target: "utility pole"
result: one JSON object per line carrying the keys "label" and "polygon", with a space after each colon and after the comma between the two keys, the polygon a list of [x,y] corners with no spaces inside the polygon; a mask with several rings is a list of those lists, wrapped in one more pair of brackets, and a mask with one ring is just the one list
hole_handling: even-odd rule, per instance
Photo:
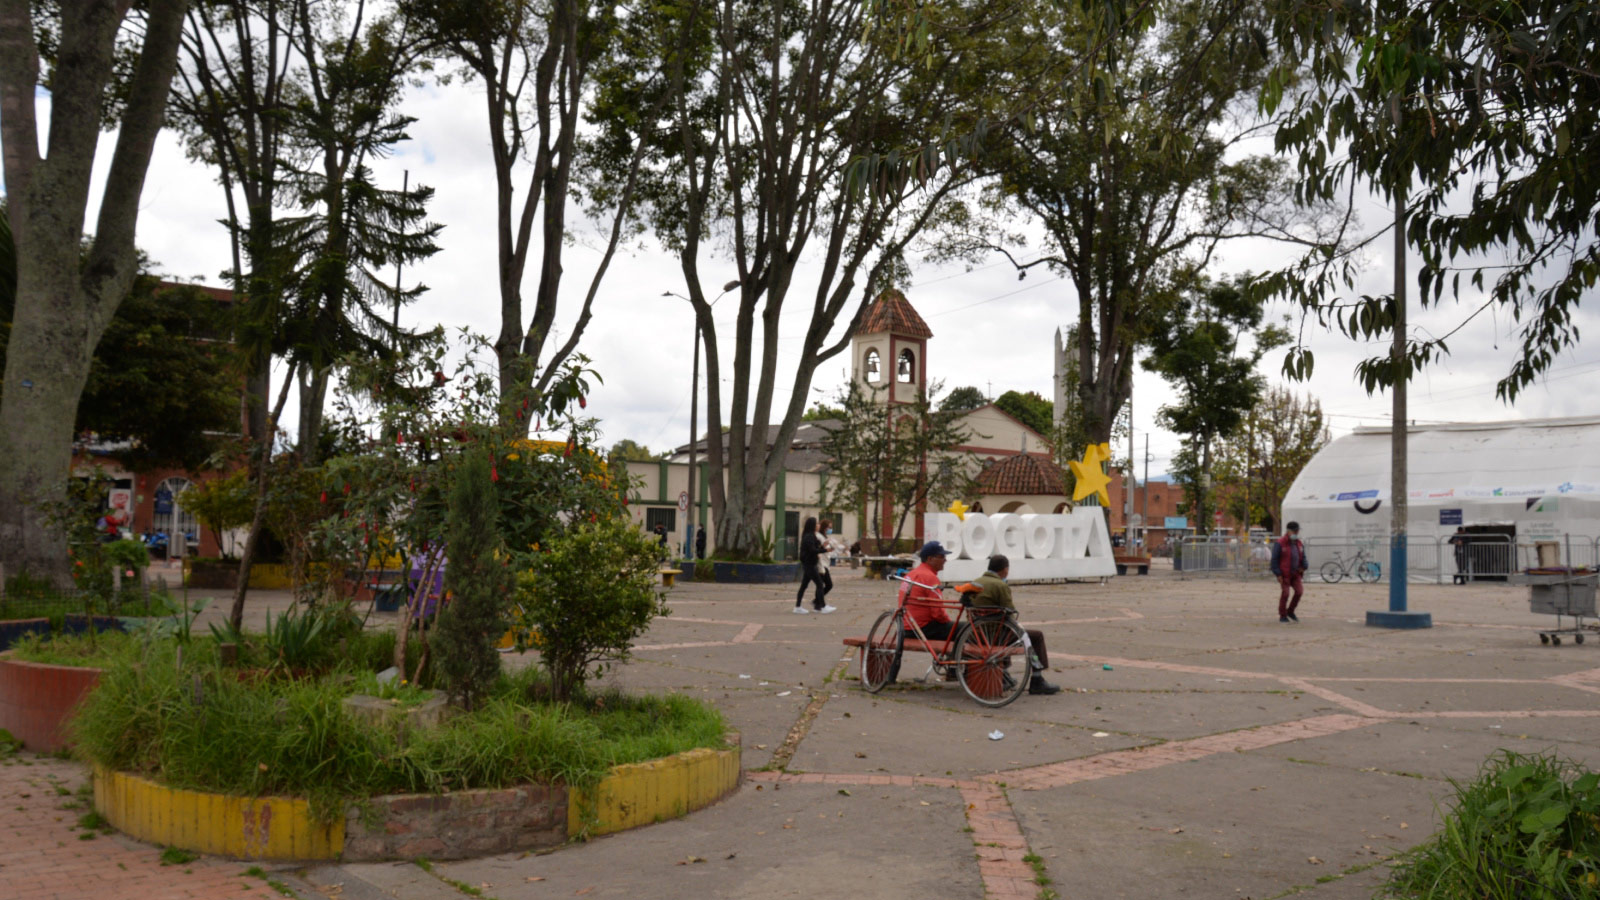
{"label": "utility pole", "polygon": [[[1406,187],[1402,173],[1393,172],[1394,234],[1393,338],[1391,352],[1392,391],[1389,588],[1389,607],[1387,611],[1368,611],[1367,625],[1392,628],[1426,628],[1432,625],[1431,614],[1407,611],[1407,536],[1408,446],[1407,395],[1408,371],[1406,297]],[[1401,120],[1400,99],[1397,93],[1391,102],[1397,142]]]}

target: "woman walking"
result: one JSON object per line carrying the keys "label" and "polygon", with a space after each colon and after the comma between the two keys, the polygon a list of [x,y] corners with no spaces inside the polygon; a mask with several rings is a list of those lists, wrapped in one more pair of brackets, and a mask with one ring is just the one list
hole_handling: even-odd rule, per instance
{"label": "woman walking", "polygon": [[802,579],[795,603],[794,611],[797,615],[810,613],[802,604],[807,585],[816,582],[814,605],[817,612],[826,614],[836,611],[835,607],[826,604],[825,597],[833,586],[823,556],[823,543],[818,531],[818,520],[814,517],[808,517],[805,521],[799,544],[799,552],[802,571]]}

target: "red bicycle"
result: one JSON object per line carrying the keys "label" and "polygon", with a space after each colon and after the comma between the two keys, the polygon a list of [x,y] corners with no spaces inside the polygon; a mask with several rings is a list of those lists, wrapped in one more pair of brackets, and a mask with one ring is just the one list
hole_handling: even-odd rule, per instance
{"label": "red bicycle", "polygon": [[[866,690],[876,694],[897,677],[905,649],[927,651],[934,660],[922,681],[936,673],[942,676],[952,673],[968,696],[983,706],[1002,707],[1014,701],[1028,686],[1029,640],[1010,609],[974,608],[968,596],[981,590],[969,583],[954,587],[960,598],[957,602],[942,600],[937,604],[954,613],[950,639],[929,639],[908,615],[903,591],[895,609],[886,611],[876,619],[861,649],[861,681]],[[890,579],[938,591],[943,598],[945,587],[912,582],[898,575]]]}

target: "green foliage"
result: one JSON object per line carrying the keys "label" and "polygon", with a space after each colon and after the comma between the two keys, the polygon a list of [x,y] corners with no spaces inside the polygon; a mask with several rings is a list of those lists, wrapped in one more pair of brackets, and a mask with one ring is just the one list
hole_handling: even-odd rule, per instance
{"label": "green foliage", "polygon": [[[224,340],[231,330],[230,311],[199,287],[163,283],[151,274],[138,275],[97,345],[77,410],[76,431],[94,433],[100,442],[128,442],[132,446],[117,452],[118,461],[138,472],[158,467],[197,468],[220,446],[216,436],[238,431],[239,384],[231,346]],[[0,237],[0,371],[4,366],[14,304],[14,287],[2,289],[8,267],[14,280],[15,261],[8,228]]]}
{"label": "green foliage", "polygon": [[[919,392],[914,402],[896,407],[893,420],[876,397],[853,380],[838,399],[845,415],[822,446],[839,477],[832,500],[838,507],[863,510],[863,534],[871,534],[882,544],[898,539],[913,511],[942,506],[957,498],[973,496],[977,489],[966,462],[951,451],[969,440],[970,434],[960,423],[963,411],[933,407],[940,386],[936,383]],[[894,519],[894,531],[885,531],[884,518]]]}
{"label": "green foliage", "polygon": [[144,542],[136,539],[122,539],[107,544],[103,551],[108,564],[114,567],[141,573],[148,567],[150,560],[148,549]]}
{"label": "green foliage", "polygon": [[[1185,285],[1178,302],[1168,311],[1166,324],[1155,336],[1144,367],[1161,375],[1178,390],[1178,401],[1160,408],[1156,421],[1184,437],[1184,447],[1173,459],[1173,474],[1184,488],[1189,514],[1201,532],[1209,530],[1214,502],[1211,489],[1213,442],[1234,435],[1265,389],[1265,381],[1254,368],[1266,351],[1287,341],[1287,335],[1275,326],[1260,327],[1264,312],[1260,297],[1244,292],[1238,283],[1216,283],[1201,278]],[[1254,331],[1254,346],[1240,353],[1240,336]]]}
{"label": "green foliage", "polygon": [[1002,394],[994,401],[995,406],[1015,418],[1040,435],[1048,438],[1052,430],[1053,403],[1035,391],[1021,392],[1010,390]]}
{"label": "green foliage", "polygon": [[607,459],[613,461],[623,461],[650,462],[659,459],[663,455],[654,453],[644,446],[637,443],[631,439],[625,438],[615,442],[606,455]]}
{"label": "green foliage", "polygon": [[252,524],[257,494],[246,469],[240,468],[225,476],[201,482],[184,491],[181,502],[185,510],[191,512],[202,525],[212,531],[220,552],[223,545],[222,532]]}
{"label": "green foliage", "polygon": [[[122,620],[130,633],[148,644],[169,639],[185,647],[191,642],[193,624],[200,614],[213,600],[209,597],[197,597],[177,604],[176,611],[171,614],[144,618]],[[212,634],[216,634],[215,625]]]}
{"label": "green foliage", "polygon": [[[1261,88],[1261,106],[1279,117],[1275,144],[1298,159],[1295,197],[1306,204],[1338,197],[1360,184],[1405,203],[1405,243],[1422,261],[1415,280],[1426,306],[1461,297],[1466,274],[1469,318],[1494,305],[1518,326],[1523,351],[1497,387],[1497,397],[1510,401],[1579,339],[1574,310],[1600,277],[1600,247],[1592,233],[1600,199],[1600,118],[1600,6],[1575,0],[1539,0],[1518,4],[1465,0],[1421,6],[1400,0],[1355,4],[1272,3],[1271,29],[1283,56]],[[1300,261],[1259,281],[1259,290],[1291,298],[1320,321],[1366,343],[1393,332],[1393,294],[1348,296],[1363,277],[1365,255],[1330,238],[1315,242]],[[1436,337],[1409,336],[1399,367],[1388,353],[1362,361],[1356,375],[1369,392],[1393,384],[1447,353],[1452,329]],[[1301,380],[1311,374],[1311,353],[1298,347],[1285,359],[1284,373]],[[1381,229],[1358,241],[1358,246],[1392,239]]]}
{"label": "green foliage", "polygon": [[137,659],[140,646],[136,636],[115,631],[105,631],[96,636],[87,634],[25,635],[12,646],[11,653],[15,659],[46,664],[98,668],[104,668],[119,660]]}
{"label": "green foliage", "polygon": [[463,450],[450,499],[446,545],[449,557],[445,583],[453,598],[440,615],[433,639],[437,650],[439,674],[453,700],[469,710],[478,707],[500,673],[500,659],[495,644],[506,625],[510,580],[502,557],[504,548],[498,526],[498,503],[488,460],[477,448]]}
{"label": "green foliage", "polygon": [[273,667],[291,672],[323,667],[329,660],[333,647],[326,635],[328,622],[326,617],[315,609],[297,613],[292,607],[274,620],[269,612],[266,617],[266,630],[262,642]]}
{"label": "green foliage", "polygon": [[590,677],[600,674],[608,661],[625,659],[633,641],[647,630],[654,616],[669,614],[656,589],[658,563],[656,542],[640,532],[630,521],[621,517],[581,523],[551,541],[538,552],[521,557],[526,570],[517,577],[516,598],[528,622],[536,631],[535,641],[555,699],[566,700],[579,691]]}
{"label": "green foliage", "polygon": [[1233,436],[1220,441],[1214,452],[1213,473],[1225,511],[1236,520],[1253,525],[1267,525],[1276,531],[1284,497],[1301,470],[1320,449],[1332,440],[1319,400],[1309,395],[1303,399],[1284,388],[1269,388],[1249,411]]}
{"label": "green foliage", "polygon": [[119,659],[106,671],[71,726],[81,756],[107,767],[152,776],[173,787],[250,795],[283,794],[310,797],[314,813],[327,820],[344,815],[346,802],[379,794],[468,790],[557,781],[579,786],[594,784],[610,767],[694,748],[720,746],[723,724],[715,710],[684,697],[632,698],[611,695],[571,704],[545,704],[535,699],[548,692],[535,669],[500,678],[479,710],[453,718],[439,728],[402,732],[370,727],[344,715],[340,702],[359,684],[355,672],[322,679],[240,679],[235,672],[217,668],[210,640],[201,640],[178,659],[170,641],[148,646],[137,659]]}
{"label": "green foliage", "polygon": [[962,386],[954,389],[939,403],[939,411],[965,412],[980,408],[989,402],[981,390],[974,386]]}
{"label": "green foliage", "polygon": [[1438,834],[1399,858],[1379,896],[1399,900],[1452,900],[1465,897],[1507,900],[1526,898],[1588,900],[1600,897],[1600,774],[1545,755],[1525,756],[1505,749],[1487,761],[1476,779],[1470,783],[1452,782],[1457,792]]}

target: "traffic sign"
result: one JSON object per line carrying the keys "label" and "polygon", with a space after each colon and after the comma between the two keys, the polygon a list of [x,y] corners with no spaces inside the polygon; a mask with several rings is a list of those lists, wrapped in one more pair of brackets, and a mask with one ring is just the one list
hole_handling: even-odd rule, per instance
{"label": "traffic sign", "polygon": [[681,491],[678,498],[678,508],[680,512],[687,512],[689,508],[689,495],[687,491]]}

